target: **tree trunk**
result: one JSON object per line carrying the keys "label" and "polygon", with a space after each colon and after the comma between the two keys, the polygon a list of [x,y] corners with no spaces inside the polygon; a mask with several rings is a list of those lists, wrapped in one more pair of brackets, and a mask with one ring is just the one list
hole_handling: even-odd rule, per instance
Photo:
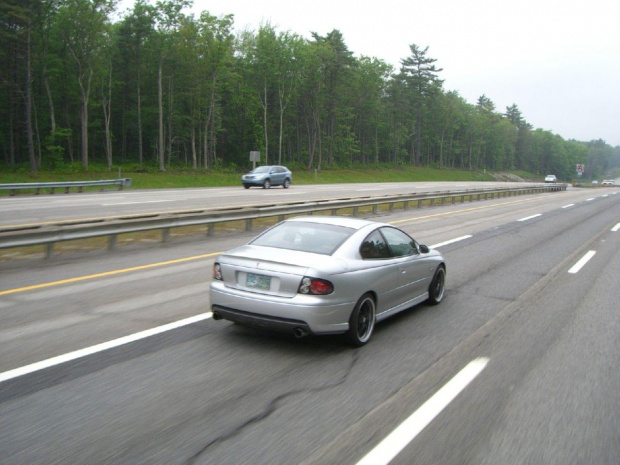
{"label": "tree trunk", "polygon": [[159,62],[158,71],[158,106],[159,116],[158,127],[159,131],[158,140],[158,155],[159,171],[161,172],[165,171],[164,162],[164,135],[163,112],[163,99],[162,78],[163,58],[160,58]]}
{"label": "tree trunk", "polygon": [[141,94],[140,73],[140,69],[138,69],[138,78],[137,97],[138,129],[138,160],[140,167],[142,167],[143,161],[143,142],[142,137],[143,139],[142,128],[142,121]]}
{"label": "tree trunk", "polygon": [[265,154],[265,164],[267,165],[269,164],[268,159],[268,138],[267,117],[267,111],[268,105],[267,100],[268,98],[267,93],[267,89],[266,78],[264,78],[264,95],[263,108],[264,132]]}
{"label": "tree trunk", "polygon": [[27,34],[26,51],[26,90],[25,101],[26,125],[28,144],[29,159],[31,172],[37,172],[37,166],[34,148],[32,121],[32,117],[31,76],[31,34],[30,27],[29,25]]}

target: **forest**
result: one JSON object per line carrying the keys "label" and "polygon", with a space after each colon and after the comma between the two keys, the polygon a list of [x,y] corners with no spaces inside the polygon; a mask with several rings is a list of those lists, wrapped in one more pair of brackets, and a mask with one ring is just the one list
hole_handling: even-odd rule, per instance
{"label": "forest", "polygon": [[116,0],[1,0],[0,9],[0,162],[4,170],[89,170],[89,164],[111,170],[120,165],[125,170],[240,170],[248,166],[249,151],[261,151],[262,164],[286,164],[299,169],[317,170],[384,165],[396,167],[405,165],[464,170],[521,171],[537,174],[555,173],[563,181],[574,178],[576,164],[586,164],[585,178],[601,176],[620,166],[620,147],[612,147],[602,140],[584,141],[566,140],[547,129],[535,128],[527,122],[516,103],[501,110],[484,94],[470,104],[455,91],[446,91],[429,46],[409,44],[410,55],[402,58],[399,70],[377,57],[356,56],[347,46],[345,38],[336,28],[324,36],[312,32],[312,39],[262,23],[254,30],[234,31],[234,17],[190,13],[191,0],[136,1],[129,10],[120,11]]}

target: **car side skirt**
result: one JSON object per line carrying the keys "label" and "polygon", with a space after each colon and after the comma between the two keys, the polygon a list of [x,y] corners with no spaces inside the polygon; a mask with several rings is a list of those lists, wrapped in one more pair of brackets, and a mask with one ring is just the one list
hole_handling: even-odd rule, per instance
{"label": "car side skirt", "polygon": [[425,301],[429,298],[429,293],[425,292],[419,296],[404,303],[383,312],[376,315],[376,321],[378,322],[383,320],[395,314],[405,310]]}

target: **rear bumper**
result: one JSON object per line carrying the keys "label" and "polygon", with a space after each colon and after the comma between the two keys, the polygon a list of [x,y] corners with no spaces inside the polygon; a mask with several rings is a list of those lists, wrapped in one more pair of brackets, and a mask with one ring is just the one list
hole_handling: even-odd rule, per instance
{"label": "rear bumper", "polygon": [[220,318],[246,325],[276,331],[294,333],[296,329],[301,329],[310,334],[334,334],[343,333],[348,330],[348,321],[355,302],[326,303],[322,296],[306,296],[298,295],[292,298],[286,298],[250,293],[240,290],[228,288],[218,281],[213,281],[210,290],[211,306],[215,319]]}
{"label": "rear bumper", "polygon": [[292,334],[298,336],[312,333],[311,329],[304,321],[267,316],[215,305],[213,305],[212,309],[215,320],[223,319],[243,325],[260,329]]}

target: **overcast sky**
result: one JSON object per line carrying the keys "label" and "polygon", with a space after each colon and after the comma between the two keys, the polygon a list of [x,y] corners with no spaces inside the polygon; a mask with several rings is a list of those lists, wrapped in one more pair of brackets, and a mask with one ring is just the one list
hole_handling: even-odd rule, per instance
{"label": "overcast sky", "polygon": [[410,55],[409,44],[428,47],[427,56],[437,59],[436,66],[444,69],[440,74],[446,90],[455,90],[472,105],[483,93],[493,101],[499,113],[515,102],[526,121],[536,127],[548,130],[565,138],[585,141],[601,139],[614,146],[620,145],[620,0],[347,0],[194,0],[193,12],[207,11],[213,15],[234,14],[236,30],[247,28],[255,30],[263,23],[269,22],[279,31],[289,31],[310,38],[310,31],[323,35],[334,29],[340,30],[350,51],[355,54],[379,58],[399,68],[400,60]]}

